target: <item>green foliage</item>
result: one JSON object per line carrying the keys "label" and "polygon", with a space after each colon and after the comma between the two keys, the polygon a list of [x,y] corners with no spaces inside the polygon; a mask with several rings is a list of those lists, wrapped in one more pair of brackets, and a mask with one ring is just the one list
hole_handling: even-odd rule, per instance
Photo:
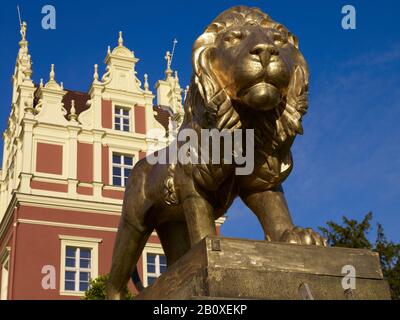
{"label": "green foliage", "polygon": [[372,214],[370,211],[360,223],[355,220],[351,220],[345,217],[342,217],[344,227],[334,222],[330,221],[327,222],[328,228],[321,227],[319,228],[328,241],[331,246],[345,247],[352,248],[364,248],[371,249],[372,247],[371,243],[368,241],[367,237],[370,227],[370,221],[372,218]]}
{"label": "green foliage", "polygon": [[370,211],[361,222],[342,217],[343,225],[340,225],[332,221],[327,222],[327,227],[321,227],[319,228],[323,235],[328,241],[329,245],[333,246],[355,248],[365,248],[379,253],[382,271],[385,278],[389,283],[393,299],[400,300],[400,245],[387,240],[382,225],[378,223],[377,226],[377,236],[374,244],[372,244],[367,237],[371,227],[372,214]]}
{"label": "green foliage", "polygon": [[[97,278],[90,281],[90,285],[89,289],[85,292],[85,294],[83,298],[85,300],[105,300],[106,298],[106,285],[108,278],[108,274],[104,274],[106,275],[102,275]],[[126,290],[125,288],[126,294],[125,299],[128,300],[132,300],[134,296],[130,293],[130,292],[127,287]]]}
{"label": "green foliage", "polygon": [[400,244],[396,244],[391,241],[387,240],[384,234],[383,228],[378,222],[377,234],[377,238],[375,243],[374,250],[379,253],[383,273],[385,277],[388,281],[391,288],[392,294],[392,299],[400,300]]}

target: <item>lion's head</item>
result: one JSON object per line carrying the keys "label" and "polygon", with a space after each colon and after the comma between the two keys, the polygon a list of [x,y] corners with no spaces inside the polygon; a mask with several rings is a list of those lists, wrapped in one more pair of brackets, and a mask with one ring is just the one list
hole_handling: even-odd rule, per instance
{"label": "lion's head", "polygon": [[[271,147],[275,148],[298,133],[302,134],[301,117],[307,111],[308,70],[306,62],[298,48],[297,38],[282,25],[274,21],[259,9],[240,6],[229,9],[222,13],[207,27],[205,31],[195,42],[193,48],[193,60],[194,74],[185,106],[186,116],[186,122],[196,121],[203,126],[215,126],[219,129],[234,129],[242,126],[249,128],[256,126],[260,129],[259,125],[255,125],[254,118],[263,118],[262,132],[271,138]],[[246,116],[253,118],[245,120]]]}

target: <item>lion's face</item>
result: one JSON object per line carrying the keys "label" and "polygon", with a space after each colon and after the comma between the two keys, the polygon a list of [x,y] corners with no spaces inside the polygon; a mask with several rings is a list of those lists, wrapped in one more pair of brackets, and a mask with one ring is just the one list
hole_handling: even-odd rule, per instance
{"label": "lion's face", "polygon": [[210,67],[221,87],[225,89],[232,100],[238,101],[245,105],[258,110],[271,110],[278,106],[287,93],[296,66],[300,65],[306,69],[304,59],[298,49],[293,36],[282,26],[276,23],[270,23],[266,26],[250,22],[243,25],[232,26],[218,33],[214,43],[209,52]]}

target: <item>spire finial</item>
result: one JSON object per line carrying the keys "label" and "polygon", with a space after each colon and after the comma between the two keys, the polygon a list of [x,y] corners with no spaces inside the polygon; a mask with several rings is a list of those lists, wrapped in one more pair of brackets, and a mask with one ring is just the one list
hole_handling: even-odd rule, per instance
{"label": "spire finial", "polygon": [[123,46],[123,42],[122,31],[119,31],[119,35],[118,44],[119,46]]}
{"label": "spire finial", "polygon": [[63,82],[60,82],[60,86],[61,90],[64,90],[64,86]]}
{"label": "spire finial", "polygon": [[24,21],[22,21],[21,16],[20,9],[18,5],[17,4],[18,19],[19,17],[20,29],[21,39],[22,41],[26,41],[26,39],[27,23]]}
{"label": "spire finial", "polygon": [[26,40],[27,24],[25,21],[22,21],[19,8],[17,5],[18,16],[19,18],[20,30],[21,40],[19,41],[19,45],[20,49],[19,49],[17,58],[18,62],[17,82],[21,83],[25,81],[32,83],[31,78],[33,72],[32,69],[32,64],[31,57],[28,50],[28,41]]}
{"label": "spire finial", "polygon": [[173,125],[171,117],[168,117],[168,129],[169,133],[172,133],[173,129]]}
{"label": "spire finial", "polygon": [[77,121],[78,115],[77,117],[75,106],[75,100],[72,99],[71,101],[71,105],[69,117],[68,117],[70,121]]}
{"label": "spire finial", "polygon": [[71,110],[70,108],[71,115],[76,115],[75,102],[75,100],[71,100]]}
{"label": "spire finial", "polygon": [[144,89],[147,91],[149,91],[148,74],[144,74]]}
{"label": "spire finial", "polygon": [[23,21],[20,26],[20,30],[21,38],[22,41],[26,41],[27,24],[25,21]]}
{"label": "spire finial", "polygon": [[39,83],[40,88],[43,88],[44,84],[43,82],[43,78],[40,79],[40,85]]}
{"label": "spire finial", "polygon": [[168,78],[172,76],[171,62],[172,60],[171,61],[172,56],[170,52],[168,51],[167,50],[165,58],[167,62],[167,68],[165,72],[165,73],[167,77]]}
{"label": "spire finial", "polygon": [[167,61],[167,68],[165,72],[167,78],[169,78],[171,77],[173,73],[171,67],[174,54],[176,45],[178,42],[176,38],[173,40],[173,44],[172,53],[169,51],[166,52],[166,54],[165,58]]}
{"label": "spire finial", "polygon": [[111,49],[109,45],[107,49],[107,54],[110,54],[111,53]]}
{"label": "spire finial", "polygon": [[93,77],[94,81],[95,81],[97,82],[99,77],[98,72],[98,64],[94,64],[94,72]]}
{"label": "spire finial", "polygon": [[49,75],[50,81],[54,81],[55,79],[55,77],[54,64],[51,64],[51,70]]}
{"label": "spire finial", "polygon": [[177,39],[175,38],[173,41],[173,45],[171,57],[171,65],[172,63],[172,62],[175,51],[176,44],[178,43]]}

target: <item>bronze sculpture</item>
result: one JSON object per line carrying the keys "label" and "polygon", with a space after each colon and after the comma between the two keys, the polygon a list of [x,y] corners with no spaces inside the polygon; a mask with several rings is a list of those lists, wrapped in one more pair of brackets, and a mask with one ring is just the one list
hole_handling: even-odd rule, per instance
{"label": "bronze sculpture", "polygon": [[159,236],[169,265],[173,264],[195,244],[208,235],[216,235],[215,220],[224,214],[236,196],[240,196],[243,201],[257,216],[263,228],[266,240],[312,245],[326,245],[326,241],[319,234],[308,228],[304,229],[293,225],[281,185],[292,169],[292,160],[290,148],[297,134],[302,134],[301,118],[307,110],[308,70],[305,60],[298,49],[297,39],[282,25],[274,21],[259,9],[241,6],[231,8],[218,16],[194,43],[192,56],[194,72],[185,104],[185,116],[180,130],[189,128],[198,132],[203,128],[233,131],[243,129],[254,129],[255,160],[253,173],[243,176],[234,175],[235,164],[192,164],[151,164],[144,158],[136,164],[131,173],[125,193],[122,215],[114,249],[112,267],[107,288],[108,298],[119,299],[122,291],[133,272],[147,239],[155,228]]}

